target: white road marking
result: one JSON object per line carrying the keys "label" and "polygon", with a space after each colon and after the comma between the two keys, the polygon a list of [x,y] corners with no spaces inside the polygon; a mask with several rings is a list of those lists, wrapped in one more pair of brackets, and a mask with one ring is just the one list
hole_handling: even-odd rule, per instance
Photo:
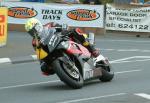
{"label": "white road marking", "polygon": [[[4,87],[0,87],[0,90],[6,89],[10,89],[15,88],[28,86],[37,85],[51,83],[60,82],[60,80],[56,80],[52,81],[49,81],[36,83],[26,84],[17,85]],[[129,70],[131,71],[127,71],[115,72],[115,74],[120,74],[125,73],[138,72],[143,70]]]}
{"label": "white road marking", "polygon": [[11,63],[11,60],[8,58],[0,58],[0,64],[3,63]]}
{"label": "white road marking", "polygon": [[100,51],[102,50],[105,51],[115,51],[115,49],[105,49],[101,48]]}
{"label": "white road marking", "polygon": [[144,59],[142,60],[137,60],[125,61],[116,62],[112,62],[111,64],[115,64],[126,63],[137,62],[150,61],[150,59]]}
{"label": "white road marking", "polygon": [[136,95],[150,100],[150,95],[143,93],[136,93],[138,94],[134,94]]}
{"label": "white road marking", "polygon": [[77,99],[71,100],[60,102],[57,103],[72,103],[84,101],[93,100],[97,99],[110,97],[119,96],[126,95],[128,93],[116,93],[118,94],[113,94],[109,95],[99,96],[86,98]]}
{"label": "white road marking", "polygon": [[[111,61],[109,62],[112,63],[118,63],[131,62],[144,61],[149,61],[150,60],[150,56],[131,56],[133,57],[128,57],[124,58]],[[132,59],[137,59],[135,60],[130,60]],[[139,60],[138,61],[138,59],[139,59]]]}
{"label": "white road marking", "polygon": [[101,48],[100,50],[107,51],[111,51],[124,52],[150,52],[150,50],[146,50],[136,49],[105,49]]}
{"label": "white road marking", "polygon": [[141,43],[150,43],[150,41],[148,40],[142,40],[144,41],[140,40],[142,41],[136,40],[137,41],[133,40],[111,40],[107,39],[107,40],[102,39],[99,41],[103,41],[116,42],[128,42]]}
{"label": "white road marking", "polygon": [[37,55],[31,55],[31,57],[35,60],[37,60]]}
{"label": "white road marking", "polygon": [[[36,85],[48,83],[57,82],[61,80],[56,80],[54,81],[41,82],[37,83],[25,84],[12,86],[2,87],[0,87],[0,90],[14,88],[27,86]],[[147,60],[150,60],[149,57],[150,59],[150,56],[132,56],[134,57],[129,57],[116,60],[112,61],[109,62],[112,63],[116,63],[129,62],[133,62],[131,61],[124,61],[127,60],[135,58],[141,58],[139,59],[144,58],[148,58],[145,60],[149,59]],[[143,71],[141,70],[132,70],[128,71],[116,72],[115,74],[127,73],[132,72]],[[5,61],[10,62],[10,59],[6,58],[5,58],[1,61],[0,62],[0,63]],[[36,55],[31,55],[35,58],[36,58]],[[136,61],[137,61],[137,60],[136,59]]]}
{"label": "white road marking", "polygon": [[133,59],[135,57],[129,57],[125,58],[119,59],[111,61],[109,62],[112,63],[123,61],[130,59]]}
{"label": "white road marking", "polygon": [[118,49],[117,51],[130,52],[128,51],[132,52],[139,51],[139,49]]}
{"label": "white road marking", "polygon": [[25,84],[19,85],[10,86],[4,87],[0,87],[0,90],[6,89],[10,89],[20,87],[30,86],[35,85],[45,84],[50,83],[59,82],[61,80],[57,80],[53,81],[49,81],[36,83]]}
{"label": "white road marking", "polygon": [[127,71],[115,72],[115,74],[117,74],[128,73],[135,72],[139,72],[143,70],[129,70],[131,71]]}
{"label": "white road marking", "polygon": [[127,49],[129,50],[123,49],[119,49],[116,51],[121,52],[150,52],[150,50],[145,50],[133,49]]}

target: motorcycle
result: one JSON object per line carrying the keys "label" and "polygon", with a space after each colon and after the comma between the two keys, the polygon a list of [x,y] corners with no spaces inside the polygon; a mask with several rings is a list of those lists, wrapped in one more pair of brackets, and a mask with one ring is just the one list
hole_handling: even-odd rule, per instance
{"label": "motorcycle", "polygon": [[[76,89],[82,88],[85,82],[94,79],[98,79],[102,81],[103,82],[107,82],[112,80],[114,76],[111,66],[108,59],[101,55],[96,58],[92,57],[90,52],[76,40],[76,42],[67,36],[56,33],[58,34],[51,35],[50,34],[47,40],[47,41],[49,45],[48,47],[49,53],[48,53],[44,50],[42,48],[38,48],[36,49],[37,53],[37,56],[39,59],[47,61],[48,65],[50,65],[54,71],[60,79],[62,81],[70,87]],[[93,40],[94,36],[94,34],[89,34],[89,40],[90,42],[94,43],[95,41]],[[90,38],[91,36],[92,38],[91,40]]]}

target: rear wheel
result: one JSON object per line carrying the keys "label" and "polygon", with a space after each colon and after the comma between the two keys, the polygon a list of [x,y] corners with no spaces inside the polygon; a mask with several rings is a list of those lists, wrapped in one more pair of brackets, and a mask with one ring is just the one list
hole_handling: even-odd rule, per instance
{"label": "rear wheel", "polygon": [[[69,86],[75,89],[77,89],[82,88],[83,84],[83,78],[80,72],[78,67],[76,66],[74,62],[73,63],[70,59],[67,61],[63,61],[65,60],[61,58],[65,58],[63,57],[62,56],[59,60],[59,58],[56,60],[55,60],[53,64],[54,64],[53,66],[56,73],[61,80]],[[68,56],[67,58],[69,58]]]}

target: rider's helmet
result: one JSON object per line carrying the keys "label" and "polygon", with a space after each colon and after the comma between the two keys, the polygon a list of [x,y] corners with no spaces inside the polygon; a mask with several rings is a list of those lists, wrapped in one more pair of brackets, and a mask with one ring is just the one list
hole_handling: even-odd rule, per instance
{"label": "rider's helmet", "polygon": [[25,30],[33,37],[38,37],[40,33],[41,33],[43,29],[43,25],[42,24],[39,20],[35,18],[31,18],[30,20],[29,18],[25,24]]}

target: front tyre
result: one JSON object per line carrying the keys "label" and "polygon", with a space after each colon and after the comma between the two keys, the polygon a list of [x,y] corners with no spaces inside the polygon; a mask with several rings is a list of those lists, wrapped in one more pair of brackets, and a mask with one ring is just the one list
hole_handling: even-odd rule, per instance
{"label": "front tyre", "polygon": [[72,66],[74,65],[70,65],[72,64],[71,61],[67,61],[68,63],[67,65],[66,61],[62,61],[64,60],[63,57],[61,57],[59,58],[53,62],[53,66],[54,70],[60,79],[62,81],[72,88],[77,89],[82,88],[83,86],[83,78],[79,70],[76,65]]}

